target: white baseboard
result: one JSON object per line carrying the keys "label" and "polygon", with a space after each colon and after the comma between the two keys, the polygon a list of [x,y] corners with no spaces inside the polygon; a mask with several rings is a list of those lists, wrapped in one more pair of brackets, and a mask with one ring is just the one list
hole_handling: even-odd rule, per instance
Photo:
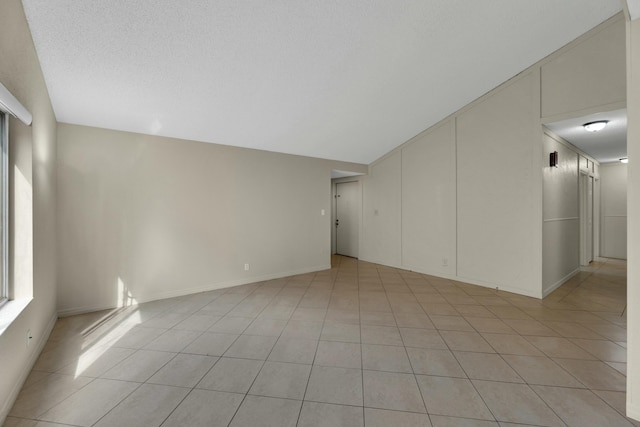
{"label": "white baseboard", "polygon": [[94,305],[77,307],[59,310],[57,313],[58,317],[66,317],[76,315],[89,313],[106,310],[110,310],[116,308],[116,306],[112,304],[107,304],[103,305]]}
{"label": "white baseboard", "polygon": [[453,280],[492,289],[497,289],[508,292],[529,297],[540,299],[541,295],[534,292],[529,292],[519,288],[511,287],[483,281],[461,276],[447,274],[440,271],[431,271],[414,267],[393,265],[375,260],[367,259],[361,259],[364,261],[403,270],[411,271],[445,279]]}
{"label": "white baseboard", "polygon": [[475,279],[454,274],[450,274],[437,270],[430,270],[407,266],[399,267],[399,268],[417,272],[423,274],[450,280],[462,282],[486,288],[508,292],[516,294],[540,299],[540,295],[519,288],[507,286],[485,281]]}
{"label": "white baseboard", "polygon": [[400,269],[407,270],[407,268],[402,266],[403,265],[397,265],[390,263],[385,262],[371,258],[363,257],[359,257],[358,260],[374,264],[377,264],[382,266]]}
{"label": "white baseboard", "polygon": [[626,411],[626,416],[633,419],[637,421],[640,421],[640,406],[632,404],[629,400],[627,400]]}
{"label": "white baseboard", "polygon": [[[237,286],[303,274],[326,270],[331,268],[331,264],[324,264],[324,265],[283,272],[250,277],[215,283],[209,285],[178,289],[169,291],[145,294],[136,297],[136,302],[140,303],[195,294],[205,292]],[[58,311],[58,316],[62,317],[115,308],[115,305],[104,304],[102,305],[96,305],[76,307],[62,309]]]}
{"label": "white baseboard", "polygon": [[462,276],[457,276],[451,279],[483,287],[501,291],[509,292],[515,294],[534,298],[541,299],[541,293],[532,292],[518,288],[479,280]]}
{"label": "white baseboard", "polygon": [[404,266],[399,268],[427,275],[445,279],[454,280],[460,280],[457,276],[440,271],[425,269],[419,267],[409,266]]}
{"label": "white baseboard", "polygon": [[543,298],[547,296],[573,277],[581,271],[579,266],[578,268],[577,268],[573,271],[559,280],[555,283],[548,287],[543,290]]}
{"label": "white baseboard", "polygon": [[58,318],[58,316],[54,314],[47,324],[36,345],[35,349],[31,354],[18,380],[14,385],[9,394],[2,403],[2,408],[0,411],[0,425],[3,425],[20,392],[34,365],[41,353],[45,345]]}

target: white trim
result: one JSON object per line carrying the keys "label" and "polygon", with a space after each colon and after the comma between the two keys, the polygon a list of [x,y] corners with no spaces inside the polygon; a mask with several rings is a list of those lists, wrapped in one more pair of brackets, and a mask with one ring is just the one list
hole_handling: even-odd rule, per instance
{"label": "white trim", "polygon": [[557,282],[545,289],[543,289],[542,298],[544,298],[550,294],[581,271],[581,270],[580,266],[573,271],[559,280]]}
{"label": "white trim", "polygon": [[6,419],[18,396],[35,363],[40,355],[53,329],[58,318],[58,317],[55,313],[46,326],[37,343],[37,347],[31,354],[18,380],[14,385],[2,404],[2,409],[0,409],[0,424],[3,424]]}
{"label": "white trim", "polygon": [[543,222],[550,222],[565,221],[574,220],[578,220],[581,218],[577,217],[569,217],[565,218],[556,218],[544,219]]}
{"label": "white trim", "polygon": [[[326,270],[331,268],[330,263],[325,265],[297,270],[254,277],[232,280],[209,285],[199,286],[177,290],[152,293],[136,297],[136,303],[138,304],[158,300],[183,296],[243,285],[291,276]],[[58,311],[58,316],[63,317],[97,311],[115,308],[115,305],[93,305],[89,306],[74,307],[61,310]]]}
{"label": "white trim", "polygon": [[0,306],[4,305],[11,296],[11,291],[9,288],[9,228],[9,171],[8,163],[9,151],[9,119],[7,114],[3,112],[0,116],[0,128],[1,132],[0,139],[0,178],[2,181],[0,183],[0,246],[0,267],[3,271],[0,275]]}
{"label": "white trim", "polygon": [[398,269],[411,271],[405,266],[400,265],[391,263],[388,263],[384,261],[373,259],[375,258],[367,258],[363,257],[358,260],[387,267],[396,268]]}
{"label": "white trim", "polygon": [[57,316],[61,318],[66,317],[83,314],[106,310],[111,310],[117,308],[112,304],[108,305],[96,305],[75,307],[67,309],[62,310],[58,310]]}
{"label": "white trim", "polygon": [[8,330],[11,325],[31,302],[34,298],[22,298],[24,299],[10,300],[5,302],[0,310],[0,336],[2,336],[6,330]]}
{"label": "white trim", "polygon": [[543,124],[566,120],[598,113],[622,109],[625,109],[627,104],[626,99],[621,99],[609,103],[585,108],[578,110],[554,114],[540,118],[540,123]]}
{"label": "white trim", "polygon": [[0,84],[0,110],[9,114],[17,118],[29,127],[32,123],[32,115],[11,93],[1,82]]}
{"label": "white trim", "polygon": [[541,299],[541,293],[537,293],[528,291],[521,288],[512,287],[484,281],[474,279],[462,276],[457,276],[451,280],[463,281],[462,282],[483,287],[493,289],[499,291],[504,291],[516,294],[534,298]]}
{"label": "white trim", "polygon": [[443,271],[424,269],[419,267],[404,266],[402,269],[423,274],[430,276],[437,277],[449,280],[458,280],[460,278],[454,274],[449,274]]}
{"label": "white trim", "polygon": [[627,400],[626,411],[626,416],[635,420],[640,421],[640,406],[635,405],[630,402],[628,398]]}
{"label": "white trim", "polygon": [[505,286],[489,282],[474,279],[462,276],[446,274],[440,271],[427,270],[419,268],[415,268],[406,266],[402,266],[370,260],[360,259],[363,261],[385,266],[418,273],[441,278],[461,282],[468,284],[475,285],[495,290],[508,292],[534,298],[541,299],[541,295],[532,292],[528,292],[520,288]]}

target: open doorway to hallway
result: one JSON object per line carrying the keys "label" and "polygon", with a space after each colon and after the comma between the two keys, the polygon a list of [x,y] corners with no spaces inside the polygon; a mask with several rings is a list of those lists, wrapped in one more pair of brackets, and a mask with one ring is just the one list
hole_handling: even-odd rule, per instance
{"label": "open doorway to hallway", "polygon": [[336,238],[336,254],[358,258],[359,241],[360,193],[360,183],[356,181],[349,182],[344,182],[336,183],[335,202],[335,211],[336,215],[335,224],[336,230],[335,234]]}
{"label": "open doorway to hallway", "polygon": [[[620,161],[626,158],[626,109],[619,109],[544,124],[544,153],[548,158],[543,169],[543,294],[548,295],[599,257],[626,260],[626,186],[626,164]],[[585,124],[601,122],[602,129],[591,132]]]}
{"label": "open doorway to hallway", "polygon": [[[626,259],[626,168],[627,151],[626,136],[627,131],[626,108],[549,123],[545,125],[553,134],[578,149],[578,177],[580,232],[580,264],[585,266],[599,256],[618,259]],[[602,129],[595,131],[585,124],[601,123]]]}
{"label": "open doorway to hallway", "polygon": [[332,173],[332,197],[333,201],[332,210],[331,240],[332,248],[332,254],[337,254],[354,258],[358,258],[359,254],[359,246],[362,210],[362,186],[360,180],[361,174],[350,172],[333,170]]}

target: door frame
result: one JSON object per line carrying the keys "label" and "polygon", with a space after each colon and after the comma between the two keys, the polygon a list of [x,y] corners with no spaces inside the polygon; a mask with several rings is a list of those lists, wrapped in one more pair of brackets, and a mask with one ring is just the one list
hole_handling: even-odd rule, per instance
{"label": "door frame", "polygon": [[[599,242],[599,238],[600,226],[599,221],[600,217],[599,213],[600,207],[599,192],[597,188],[599,184],[599,177],[595,175],[592,171],[581,169],[579,172],[579,201],[580,245],[579,249],[580,255],[580,266],[587,266],[599,256],[599,250],[596,246]],[[592,205],[592,219],[591,230],[589,230],[587,218],[589,180],[593,179],[593,185],[591,201]],[[591,261],[588,260],[587,233],[591,231]]]}

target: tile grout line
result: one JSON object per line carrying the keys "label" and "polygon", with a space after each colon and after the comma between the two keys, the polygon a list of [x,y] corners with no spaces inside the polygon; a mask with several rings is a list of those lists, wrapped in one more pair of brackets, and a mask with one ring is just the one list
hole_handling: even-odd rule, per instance
{"label": "tile grout line", "polygon": [[[175,406],[159,425],[163,424],[176,410],[196,388],[201,381],[216,364],[220,360],[222,356],[220,356],[216,361],[196,384],[192,387],[189,390],[176,406]],[[147,381],[160,371],[164,367],[177,357],[179,354],[183,354],[182,350],[186,349],[188,346],[204,334],[207,331],[204,331],[197,337],[183,348],[181,351],[177,352],[175,356],[168,361],[161,367],[155,371],[155,373],[150,376],[145,382],[141,384],[133,391],[126,397],[128,397],[144,385],[149,384]],[[107,414],[111,412],[127,398],[124,398],[94,424],[95,425],[99,423],[101,419],[107,416]],[[234,307],[236,307],[243,301],[253,292],[245,295],[245,297],[240,300]],[[212,302],[219,298],[219,297],[213,299]],[[228,292],[226,292],[220,296],[224,295]],[[193,313],[197,313],[200,309],[199,310]],[[162,386],[168,386],[167,384]],[[236,338],[234,342],[238,339]],[[183,386],[179,388],[184,388]],[[229,310],[230,311],[233,309]]]}
{"label": "tile grout line", "polygon": [[[433,421],[425,400],[424,395],[418,381],[412,361],[410,357],[402,334],[399,327],[398,328],[405,352],[411,368],[414,382],[417,388],[423,403],[427,417],[431,425],[433,425]],[[415,292],[411,288],[411,293],[416,300]],[[425,310],[425,315],[430,319],[428,315]],[[394,318],[396,321],[397,326],[397,320],[394,313]],[[420,305],[421,309],[423,307]]]}
{"label": "tile grout line", "polygon": [[[230,426],[237,414],[240,409],[240,408],[245,401],[251,388],[255,382],[263,368],[266,361],[266,358],[263,362],[262,360],[262,364],[259,371],[257,373],[255,377],[247,389],[247,390],[244,394],[242,399],[236,408],[234,412],[233,416],[231,416],[227,425]],[[245,330],[252,324],[253,324],[258,317],[260,315],[258,314],[254,319],[238,336],[234,342],[235,343],[239,337],[243,335]],[[286,285],[286,283],[290,280],[288,279],[276,295],[273,296],[272,299],[283,290]],[[224,357],[224,354],[234,345],[232,344],[231,344],[220,358]],[[260,312],[264,311],[265,308],[266,310],[266,307],[264,307],[262,311]],[[255,290],[252,292],[251,293],[255,292]],[[230,309],[229,313],[231,311]],[[213,368],[214,367],[210,368],[213,369]]]}
{"label": "tile grout line", "polygon": [[[310,366],[309,373],[307,377],[306,386],[305,384],[305,389],[302,396],[300,408],[298,412],[298,416],[296,422],[296,426],[299,424],[302,413],[307,392],[313,370],[314,364],[318,349],[320,341],[320,336],[326,320],[326,312],[320,329],[320,334],[316,342],[314,356]],[[327,306],[330,304],[328,302]],[[314,276],[315,279],[315,273]],[[333,290],[333,284],[332,287]],[[327,310],[328,312],[328,307]]]}
{"label": "tile grout line", "polygon": [[[594,310],[583,309],[579,307],[562,309],[563,308],[548,308],[541,305],[539,307],[542,311],[537,311],[535,307],[529,310],[523,305],[525,302],[519,303],[520,300],[511,301],[500,296],[500,298],[505,299],[509,306],[513,307],[526,313],[531,318],[537,322],[539,322],[546,326],[547,321],[553,321],[569,323],[592,330],[590,326],[585,325],[584,322],[594,327],[602,325],[602,327],[609,325],[622,329],[626,329],[623,325],[616,323],[603,314],[611,312],[603,312],[602,317]],[[428,313],[417,299],[416,290],[407,284],[408,278],[403,275],[399,270],[394,268],[389,270],[390,274],[391,288],[384,287],[381,274],[380,267],[374,264],[376,273],[382,288],[380,294],[384,293],[386,300],[390,307],[393,317],[396,329],[400,335],[401,344],[405,349],[405,354],[411,367],[415,382],[417,378],[410,356],[409,358],[408,349],[405,344],[405,340],[400,330],[398,316],[404,308],[400,306],[404,304],[404,299],[393,300],[397,303],[391,304],[389,293],[396,294],[394,293],[406,294],[402,290],[395,287],[397,284],[393,274],[399,275],[403,285],[409,288],[407,295],[411,295],[414,300],[418,302],[427,318],[432,320]],[[355,264],[356,270],[356,274],[355,279],[358,298],[358,311],[359,319],[358,319],[360,335],[360,349],[361,353],[360,357],[361,367],[361,381],[363,392],[363,417],[366,406],[364,404],[364,360],[362,336],[364,325],[362,321],[362,306],[359,301],[363,291],[360,278],[361,263],[358,259]],[[205,331],[194,331],[200,333],[197,337],[178,352],[170,351],[152,350],[162,352],[175,353],[169,361],[165,362],[162,366],[156,369],[143,383],[139,383],[137,387],[132,390],[128,395],[124,397],[109,410],[101,419],[112,411],[117,407],[133,393],[140,389],[142,385],[149,384],[148,380],[156,374],[180,354],[192,354],[183,351],[190,345],[209,331],[208,329]],[[455,282],[448,285],[433,287],[437,294],[444,297],[445,299],[462,318],[466,320],[464,314],[457,310],[455,304],[450,301],[445,296],[455,297],[458,295],[462,296],[465,294],[473,299],[473,295],[466,294],[465,288],[458,286]],[[327,321],[328,312],[331,305],[332,296],[335,292],[348,291],[352,290],[351,284],[354,280],[349,276],[345,282],[341,282],[346,286],[340,286],[340,289],[336,288],[336,281],[340,276],[340,265],[339,263],[338,272],[333,278],[332,285],[329,294],[329,301],[324,309],[324,315],[321,324],[320,335]],[[536,390],[533,390],[533,386],[539,385],[545,387],[565,388],[579,390],[589,390],[592,395],[596,395],[599,400],[603,402],[616,413],[624,417],[618,410],[598,395],[595,391],[600,389],[586,387],[568,387],[538,384],[531,384],[526,381],[523,382],[533,391],[560,420],[564,421],[550,406],[545,400],[540,397]],[[577,346],[595,358],[594,362],[603,363],[612,368],[609,364],[580,345],[575,343],[573,339],[583,339],[587,341],[613,343],[621,348],[625,348],[619,342],[603,336],[604,339],[580,338],[564,336],[553,328],[550,329],[561,336],[557,337],[565,340],[570,343]],[[277,292],[274,293],[268,292],[269,297],[268,301],[257,314],[251,314],[250,318],[252,319],[251,323],[240,333],[234,342],[242,335],[252,336],[248,334],[243,333],[250,325],[259,320],[260,315],[266,310],[273,301],[287,289],[286,284],[290,282],[294,276],[290,276],[285,283],[279,287]],[[279,335],[275,338],[275,342],[269,351],[265,360],[262,360],[262,365],[251,385],[238,406],[233,416],[229,421],[232,422],[238,411],[248,395],[250,390],[275,348],[278,342],[283,336],[284,330],[292,321],[293,312],[288,318],[284,328],[280,331]],[[224,295],[229,295],[242,294],[243,296],[238,302],[215,322],[214,325],[223,318],[252,296],[256,296],[264,285],[253,288],[249,293],[237,293],[226,291],[225,293],[218,295],[208,303],[205,306]],[[300,420],[302,408],[304,403],[311,376],[319,348],[321,338],[317,337],[315,351],[311,365],[310,371],[298,414],[298,421]],[[303,302],[305,297],[310,295],[312,285],[317,273],[314,273],[314,277],[304,286],[305,291],[297,301],[294,311],[299,308]],[[484,402],[484,400],[475,387],[464,367],[460,363],[456,353],[451,350],[450,344],[443,340],[446,347],[460,366],[467,377],[466,379],[472,383],[476,392]],[[60,402],[53,405],[54,407],[63,402],[75,394],[79,392],[98,379],[109,379],[100,377],[86,377],[91,378],[89,382],[79,389],[72,393]],[[551,361],[564,372],[576,380],[578,384],[584,384],[558,364],[558,361],[550,357],[543,351],[544,356],[539,356]],[[190,313],[186,313],[187,317],[166,330],[155,339],[163,335],[170,330],[181,330],[173,328],[198,313],[202,309],[198,309]],[[165,420],[174,412],[191,393],[195,390],[202,379],[202,378],[192,387],[187,387],[188,392],[173,410],[169,414]],[[123,362],[130,359],[134,355],[145,348],[137,348],[130,354],[110,368],[106,369],[105,372]],[[510,354],[497,352],[492,344],[488,343],[486,344],[495,351],[495,354],[499,355],[501,360],[513,369],[514,369],[505,358],[505,355]],[[528,343],[527,337],[547,337],[547,335],[524,335],[517,331],[507,335],[513,335],[525,339]],[[39,383],[51,375],[64,375],[56,372],[38,371],[48,375],[31,385]],[[224,352],[203,376],[203,378],[213,369],[224,355]],[[554,315],[550,318],[540,318],[545,314],[544,310],[551,310]],[[595,272],[591,272],[580,282],[581,284],[597,273],[601,267]],[[572,316],[565,319],[559,318],[556,319],[555,312],[559,315],[567,313]],[[154,316],[156,318],[164,313],[171,312],[170,308],[157,312]],[[435,329],[432,329],[442,338],[441,331],[446,331],[450,329],[439,329],[434,325]],[[581,313],[596,315],[599,319],[598,321],[594,316],[593,321]],[[501,381],[485,380],[492,382],[510,384],[519,384],[507,381]],[[475,332],[477,334],[484,339],[483,335],[475,326],[471,325]],[[607,335],[614,337],[619,331],[612,329]],[[579,285],[575,288],[572,288],[571,292],[560,299],[565,298],[572,293],[577,292]],[[462,294],[451,292],[442,292],[448,289],[453,290],[457,288]],[[571,358],[559,358],[562,359],[579,361],[591,359]],[[182,304],[188,304],[189,300],[177,301],[182,308]],[[507,324],[511,319],[495,318]],[[416,326],[407,326],[408,329],[424,329],[424,328]],[[137,381],[130,381],[114,379],[113,381],[130,382],[137,383]],[[465,351],[467,353],[476,353],[485,354],[484,352],[470,351]],[[63,337],[58,345],[66,345]],[[484,303],[478,302],[477,305],[487,308]],[[423,402],[424,404],[424,397],[419,386],[418,386]],[[290,289],[298,288],[303,286],[295,286]],[[296,362],[282,362],[288,363],[299,364]],[[232,342],[225,352],[233,345]],[[496,335],[502,335],[504,334],[497,332]],[[521,376],[516,370],[516,373],[520,378]],[[599,335],[596,331],[593,331],[594,334]],[[374,369],[374,371],[387,372]],[[587,320],[577,320],[575,319],[589,319]],[[288,399],[297,401],[299,399]],[[178,313],[184,314],[181,310]],[[378,345],[388,345],[386,344],[375,344]],[[66,365],[59,369],[64,369]],[[302,365],[308,365],[303,362]],[[256,335],[259,336],[267,336],[265,335]],[[623,374],[617,370],[619,374]],[[449,288],[449,285],[454,287]],[[396,311],[397,308],[401,311]],[[490,412],[493,413],[487,406]],[[410,411],[402,411],[405,412],[412,412]],[[429,414],[427,409],[427,416]],[[425,276],[425,280],[428,281]],[[605,389],[604,391],[609,391]],[[73,362],[68,363],[72,364]]]}
{"label": "tile grout line", "polygon": [[[361,302],[360,277],[360,262],[359,259],[356,263],[356,275],[358,294],[358,305],[359,327],[359,336],[360,358],[361,364],[360,369],[361,379],[362,401],[362,413],[363,425],[366,425],[365,397],[364,372],[364,363],[362,335],[362,311]],[[378,270],[376,267],[376,274],[381,281],[381,278]]]}

